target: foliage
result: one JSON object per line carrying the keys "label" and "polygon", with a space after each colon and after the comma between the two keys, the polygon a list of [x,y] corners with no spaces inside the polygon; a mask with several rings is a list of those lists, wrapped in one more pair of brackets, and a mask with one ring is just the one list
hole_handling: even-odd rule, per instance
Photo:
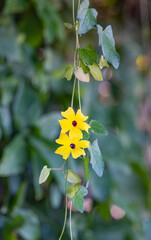
{"label": "foliage", "polygon": [[[73,58],[73,49],[74,43],[72,30],[65,30],[63,22],[71,22],[71,5],[70,1],[42,1],[29,0],[27,4],[24,0],[16,1],[7,0],[1,2],[0,33],[0,138],[0,152],[1,156],[0,167],[0,238],[5,240],[12,239],[36,240],[41,239],[58,239],[63,220],[64,210],[63,206],[64,202],[63,196],[65,180],[63,174],[53,171],[45,184],[40,186],[38,182],[41,169],[46,165],[50,168],[62,166],[62,158],[53,153],[58,146],[53,142],[58,136],[60,130],[58,120],[62,109],[67,109],[71,96],[73,77],[69,83],[63,78],[65,65],[64,58],[68,61]],[[105,82],[90,81],[88,85],[81,83],[83,111],[94,119],[107,127],[108,135],[97,135],[99,144],[105,163],[105,170],[101,179],[96,175],[89,164],[88,156],[82,160],[71,161],[70,169],[82,176],[82,167],[85,166],[86,180],[89,192],[85,197],[86,203],[92,201],[91,213],[78,214],[73,213],[72,224],[74,239],[83,240],[88,239],[124,240],[128,239],[137,240],[150,239],[150,211],[151,207],[150,194],[150,167],[143,153],[146,152],[149,135],[149,127],[141,122],[142,114],[139,110],[139,104],[145,104],[150,98],[150,74],[148,62],[147,50],[143,52],[141,40],[141,31],[128,10],[125,14],[121,15],[121,1],[106,1],[107,8],[102,5],[101,12],[105,11],[105,18],[101,17],[98,21],[103,26],[103,37],[100,41],[101,48],[96,46],[97,38],[92,30],[88,32],[88,38],[92,43],[93,48],[97,50],[98,57],[97,63],[100,70],[99,60],[102,54],[101,49],[107,61],[117,68],[119,60],[114,48],[114,42],[110,46],[114,56],[106,54],[106,46],[103,41],[108,37],[106,33],[106,26],[109,18],[115,32],[119,37],[118,48],[122,58],[121,65],[118,71],[114,71],[112,67],[101,70],[104,78]],[[110,208],[114,204],[125,210],[126,214],[122,219],[117,221],[110,213]],[[96,24],[96,12],[89,6],[88,1],[85,1],[85,17],[93,20],[92,29]],[[96,138],[96,127],[101,132],[101,127],[94,124],[92,134],[85,136],[93,142]],[[146,56],[143,61],[143,67],[139,60],[135,65],[137,58],[141,53]],[[83,48],[88,44],[82,33],[81,40]],[[81,25],[82,31],[88,31],[82,19]],[[82,68],[89,70],[84,62],[80,58]],[[75,105],[78,106],[77,92],[75,98]],[[149,36],[145,35],[145,41],[150,42]],[[83,199],[79,208],[83,212]],[[68,234],[66,230],[64,239],[68,239]],[[132,20],[127,22],[124,16]],[[112,9],[117,9],[114,16]],[[102,28],[98,34],[102,34]],[[135,37],[131,33],[135,31]],[[123,29],[124,24],[128,27]],[[84,195],[80,194],[82,200]],[[77,202],[75,198],[75,206]]]}

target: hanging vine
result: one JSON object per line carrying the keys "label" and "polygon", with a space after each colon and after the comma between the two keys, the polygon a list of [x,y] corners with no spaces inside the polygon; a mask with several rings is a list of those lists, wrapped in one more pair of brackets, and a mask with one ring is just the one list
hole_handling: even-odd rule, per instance
{"label": "hanging vine", "polygon": [[[103,31],[103,27],[97,24],[97,12],[94,8],[89,8],[89,0],[84,0],[82,3],[78,0],[78,4],[76,18],[75,17],[75,2],[72,0],[73,10],[73,24],[69,23],[65,23],[66,28],[75,30],[75,40],[76,44],[73,59],[73,64],[67,65],[64,76],[69,82],[74,74],[73,91],[72,90],[71,106],[67,110],[61,113],[63,119],[59,120],[61,130],[59,138],[55,141],[60,145],[56,150],[55,153],[61,155],[64,160],[63,166],[60,168],[49,168],[45,165],[41,172],[39,179],[40,184],[46,181],[51,171],[62,170],[65,177],[65,214],[63,227],[59,239],[61,240],[65,229],[67,218],[67,207],[68,197],[70,200],[70,210],[69,214],[70,230],[70,239],[73,240],[72,232],[71,217],[72,205],[83,214],[84,208],[84,198],[88,193],[88,187],[91,174],[89,167],[89,161],[92,166],[92,168],[100,178],[103,174],[104,168],[104,163],[97,139],[92,143],[89,140],[91,132],[98,134],[107,135],[107,131],[103,125],[99,121],[92,120],[87,124],[88,116],[86,116],[82,113],[80,93],[80,81],[86,82],[90,82],[90,74],[96,81],[103,81],[102,69],[109,66],[109,62],[116,70],[119,66],[119,55],[116,51],[112,28],[109,24]],[[102,50],[102,55],[98,56],[97,52],[90,43],[85,48],[80,48],[79,40],[79,36],[86,34],[90,29],[95,29],[97,32],[99,40],[99,46]],[[73,171],[69,167],[69,161],[79,158],[84,162],[84,181]],[[75,114],[74,109],[74,99],[76,84],[78,89],[79,108]],[[70,154],[73,158],[69,158]],[[66,172],[64,169],[66,164]]]}

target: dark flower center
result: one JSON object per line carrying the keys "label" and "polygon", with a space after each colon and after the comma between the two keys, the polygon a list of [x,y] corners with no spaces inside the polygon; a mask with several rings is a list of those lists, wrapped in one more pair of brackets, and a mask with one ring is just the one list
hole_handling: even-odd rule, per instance
{"label": "dark flower center", "polygon": [[73,121],[72,124],[75,128],[77,124],[77,122],[75,121]]}
{"label": "dark flower center", "polygon": [[71,143],[73,144],[70,144],[70,147],[73,149],[75,149],[76,145],[75,147],[75,144]]}

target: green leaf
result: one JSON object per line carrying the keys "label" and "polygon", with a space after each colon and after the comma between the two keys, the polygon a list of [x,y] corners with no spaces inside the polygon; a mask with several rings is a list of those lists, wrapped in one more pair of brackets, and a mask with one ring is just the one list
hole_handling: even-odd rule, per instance
{"label": "green leaf", "polygon": [[41,171],[39,178],[39,184],[40,184],[44,183],[47,179],[50,173],[51,169],[52,168],[49,168],[46,166],[45,165]]}
{"label": "green leaf", "polygon": [[13,212],[17,209],[18,209],[22,206],[25,201],[27,192],[27,183],[25,182],[23,182],[19,188],[17,193],[14,198],[12,202],[11,208],[11,212]]}
{"label": "green leaf", "polygon": [[96,18],[98,14],[96,10],[91,8],[89,10],[89,0],[84,0],[80,5],[77,16],[78,22],[79,20],[79,25],[78,34],[83,34],[87,32],[95,26],[97,22],[96,19]]}
{"label": "green leaf", "polygon": [[103,174],[104,168],[104,164],[102,156],[100,149],[98,145],[98,141],[96,139],[91,145],[90,143],[90,148],[88,149],[90,153],[90,162],[92,166],[93,169],[100,178]]}
{"label": "green leaf", "polygon": [[109,66],[106,60],[102,54],[99,60],[99,66],[101,70],[103,67],[109,67]]}
{"label": "green leaf", "polygon": [[58,121],[61,116],[59,112],[52,112],[44,115],[36,121],[35,125],[38,130],[39,131],[41,136],[45,138],[50,140],[54,140],[56,138],[60,127],[59,126]]}
{"label": "green leaf", "polygon": [[38,96],[35,90],[34,90],[25,84],[23,83],[19,86],[14,103],[13,110],[14,110],[14,114],[16,125],[22,128],[34,124],[39,117],[41,113],[41,104],[39,100]]}
{"label": "green leaf", "polygon": [[73,27],[74,26],[70,23],[64,23],[64,25],[66,28],[71,30]]}
{"label": "green leaf", "polygon": [[86,196],[88,194],[88,190],[83,186],[81,186],[80,185],[79,190],[77,194],[80,194],[82,196]]}
{"label": "green leaf", "polygon": [[73,198],[78,190],[80,186],[80,184],[78,183],[73,186],[68,186],[67,193],[69,198]]}
{"label": "green leaf", "polygon": [[4,13],[6,14],[15,13],[19,13],[25,10],[27,10],[25,9],[29,6],[29,2],[25,0],[19,1],[21,0],[7,0],[5,4]]}
{"label": "green leaf", "polygon": [[20,53],[20,49],[18,43],[17,45],[16,37],[13,31],[9,29],[7,29],[3,27],[3,29],[1,26],[0,31],[0,55],[2,55],[2,57],[9,59],[7,60],[15,61],[19,61],[20,59],[21,54]]}
{"label": "green leaf", "polygon": [[37,14],[33,11],[32,10],[28,10],[24,16],[24,18],[21,18],[20,22],[19,23],[19,29],[21,34],[22,32],[26,42],[33,47],[39,47],[41,44],[43,40],[43,25],[40,19]]}
{"label": "green leaf", "polygon": [[108,133],[104,126],[98,121],[94,120],[91,120],[90,125],[91,126],[90,130],[96,134],[107,135],[108,135]]}
{"label": "green leaf", "polygon": [[[83,131],[83,140],[88,140],[90,136],[90,134],[85,131]],[[88,131],[90,131],[89,129]]]}
{"label": "green leaf", "polygon": [[77,183],[81,182],[81,178],[73,171],[72,170],[68,170],[66,174],[67,174],[67,181],[71,183]]}
{"label": "green leaf", "polygon": [[89,65],[92,65],[93,63],[97,63],[97,58],[98,58],[96,50],[93,48],[91,44],[89,44],[84,48],[78,48],[78,52],[80,57],[83,61],[85,63]]}
{"label": "green leaf", "polygon": [[43,165],[43,160],[39,153],[32,148],[29,149],[31,149],[30,153],[31,152],[30,156],[32,169],[33,175],[33,184],[35,196],[36,201],[37,200],[41,200],[43,196],[42,186],[39,183],[39,178],[41,170],[44,164]]}
{"label": "green leaf", "polygon": [[25,142],[22,136],[18,135],[20,136],[16,136],[5,148],[1,159],[0,168],[0,176],[9,176],[21,173],[24,171],[28,157],[27,147]]}
{"label": "green leaf", "polygon": [[90,72],[95,80],[100,81],[104,80],[103,79],[101,70],[99,68],[95,62],[93,65],[88,65],[88,66],[90,70]]}
{"label": "green leaf", "polygon": [[84,168],[86,180],[86,186],[88,186],[89,178],[90,180],[91,172],[89,170],[88,166],[89,164],[89,160],[88,155],[84,160]]}
{"label": "green leaf", "polygon": [[23,226],[24,224],[24,218],[21,216],[14,216],[16,217],[12,217],[6,221],[4,226],[2,230],[3,231],[2,238],[4,240],[17,240],[17,236],[15,235],[18,235],[13,233],[17,231],[16,230]]}
{"label": "green leaf", "polygon": [[72,203],[76,209],[82,213],[83,213],[84,209],[84,200],[83,196],[79,195],[81,194],[76,194],[72,199]]}
{"label": "green leaf", "polygon": [[68,65],[65,69],[64,78],[66,78],[69,82],[71,80],[74,70],[74,69],[73,65]]}
{"label": "green leaf", "polygon": [[83,197],[87,195],[88,191],[87,190],[84,186],[80,186],[78,191],[76,193],[74,197],[72,198],[72,202],[75,207],[76,207],[76,209],[82,213],[83,213],[84,209],[84,199]]}
{"label": "green leaf", "polygon": [[102,51],[104,56],[107,61],[111,63],[114,67],[116,70],[119,66],[119,63],[120,59],[119,55],[116,51],[115,46],[115,42],[113,36],[112,27],[110,25],[106,27],[106,28],[103,32],[103,28],[99,25],[97,25],[97,27],[98,31],[97,31],[99,38],[99,46],[101,46],[102,47]]}
{"label": "green leaf", "polygon": [[16,231],[21,238],[25,240],[37,240],[41,238],[40,225],[40,223],[38,217],[33,211],[28,208],[29,209],[19,209],[13,214],[16,216],[21,216],[24,220],[24,224],[19,228]]}
{"label": "green leaf", "polygon": [[88,66],[85,65],[81,58],[80,59],[81,66],[82,68],[84,73],[86,74],[90,72],[90,68],[89,70]]}
{"label": "green leaf", "polygon": [[[63,40],[65,35],[64,32],[64,28],[62,20],[60,15],[59,15],[51,1],[32,0],[32,1],[36,8],[36,12],[41,20],[43,27],[43,35],[46,41],[46,42],[51,43],[56,39]],[[33,10],[32,12],[34,12]]]}

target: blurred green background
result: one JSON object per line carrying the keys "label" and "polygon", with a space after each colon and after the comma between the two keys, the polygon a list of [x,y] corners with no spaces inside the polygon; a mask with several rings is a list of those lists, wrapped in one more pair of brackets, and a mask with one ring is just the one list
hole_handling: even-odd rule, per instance
{"label": "blurred green background", "polygon": [[[64,22],[72,22],[72,4],[70,0],[0,0],[0,158],[0,240],[57,240],[62,227],[64,215],[64,178],[62,172],[53,172],[46,183],[42,185],[38,184],[39,175],[43,166],[58,167],[62,165],[62,158],[53,153],[56,148],[55,140],[58,136],[60,130],[58,122],[60,111],[66,110],[70,105],[73,81],[68,82],[62,76],[66,63],[72,63],[75,45],[75,36],[73,32],[64,28]],[[104,27],[111,24],[113,28],[117,51],[120,53],[121,59],[120,69],[115,70],[111,67],[103,71],[105,81],[100,83],[92,79],[89,84],[81,83],[82,112],[91,119],[99,120],[108,130],[108,136],[99,137],[99,143],[105,163],[105,170],[102,178],[97,177],[93,171],[90,180],[89,193],[86,199],[85,214],[73,212],[73,230],[74,240],[151,240],[151,121],[151,0],[90,0],[91,4],[98,12],[98,21]],[[86,35],[80,37],[80,45],[85,47],[90,41],[99,53],[97,34],[92,30]],[[81,160],[75,160],[70,163],[70,168],[83,176],[83,166]],[[69,239],[69,230],[67,222],[67,229],[63,239]],[[78,99],[76,91],[75,108],[78,109]]]}

